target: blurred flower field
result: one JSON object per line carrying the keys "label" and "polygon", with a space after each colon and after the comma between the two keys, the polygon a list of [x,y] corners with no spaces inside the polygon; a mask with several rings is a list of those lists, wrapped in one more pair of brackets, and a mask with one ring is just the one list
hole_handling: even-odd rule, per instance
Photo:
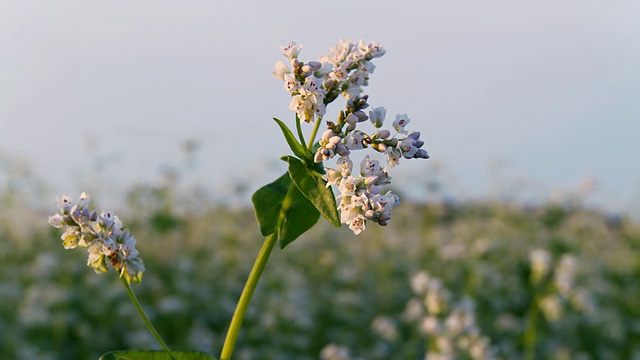
{"label": "blurred flower field", "polygon": [[[347,228],[337,229],[323,222],[283,251],[275,249],[247,315],[235,356],[241,359],[640,359],[640,223],[580,207],[549,204],[530,208],[497,202],[461,204],[447,203],[412,204],[404,201],[395,211],[393,224],[354,236]],[[47,226],[47,216],[55,211],[54,198],[46,205],[25,201],[30,187],[9,183],[0,194],[0,263],[0,359],[97,359],[102,352],[124,348],[157,348],[113,272],[97,276],[87,265],[84,251],[63,251],[58,230]],[[159,332],[173,349],[199,349],[218,355],[237,299],[262,241],[251,210],[202,201],[198,194],[173,192],[173,187],[144,185],[131,190],[127,205],[116,209],[136,237],[147,269],[143,283],[133,287]],[[97,195],[102,207],[111,205]]]}

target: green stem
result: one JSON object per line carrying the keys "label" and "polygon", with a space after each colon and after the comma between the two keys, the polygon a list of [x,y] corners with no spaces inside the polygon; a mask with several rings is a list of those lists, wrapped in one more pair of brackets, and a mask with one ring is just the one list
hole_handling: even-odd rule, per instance
{"label": "green stem", "polygon": [[170,356],[173,360],[177,360],[161,337],[149,320],[129,284],[123,276],[121,279],[129,296],[139,313],[148,329],[152,334],[161,346]]}
{"label": "green stem", "polygon": [[296,115],[296,127],[300,142],[303,147],[306,147],[304,136],[302,131],[300,118]]}
{"label": "green stem", "polygon": [[312,148],[315,141],[315,138],[319,129],[319,127],[322,121],[322,117],[318,117],[315,122],[313,130],[309,139],[310,139],[308,145],[308,149],[310,149]]}
{"label": "green stem", "polygon": [[278,233],[283,220],[292,206],[293,196],[296,190],[295,185],[291,184],[283,201],[279,216],[278,223],[273,233],[267,236],[252,268],[233,315],[225,341],[221,353],[220,360],[230,360],[232,356],[242,323],[255,289],[266,265],[275,243],[278,238]]}
{"label": "green stem", "polygon": [[524,348],[524,360],[535,360],[535,354],[537,338],[537,324],[539,313],[539,298],[537,294],[534,297],[533,302],[529,310],[527,315],[526,326],[524,334],[523,342]]}
{"label": "green stem", "polygon": [[224,342],[221,354],[221,360],[227,360],[231,359],[244,317],[255,289],[264,269],[277,238],[277,231],[267,236],[255,262],[243,290],[232,318],[228,332]]}

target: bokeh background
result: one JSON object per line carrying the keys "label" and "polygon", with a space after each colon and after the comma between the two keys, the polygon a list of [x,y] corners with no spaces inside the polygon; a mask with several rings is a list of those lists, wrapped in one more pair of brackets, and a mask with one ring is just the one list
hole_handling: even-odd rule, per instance
{"label": "bokeh background", "polygon": [[[287,170],[278,157],[289,152],[272,117],[292,122],[288,94],[270,72],[275,62],[283,59],[279,47],[293,40],[304,46],[300,59],[316,60],[341,38],[381,42],[386,49],[366,90],[373,106],[385,106],[391,119],[395,113],[409,113],[412,129],[421,130],[430,161],[405,161],[393,171],[393,189],[404,198],[389,226],[358,236],[323,223],[284,251],[276,250],[258,291],[239,345],[239,359],[414,359],[451,353],[460,358],[640,358],[640,256],[640,168],[638,164],[640,124],[640,44],[639,1],[374,1],[364,2],[206,1],[63,1],[0,1],[0,358],[37,359],[97,358],[100,353],[118,348],[156,348],[113,275],[98,276],[85,266],[85,253],[62,250],[58,231],[45,225],[57,195],[90,192],[97,207],[115,210],[131,228],[149,270],[137,292],[169,343],[178,348],[195,348],[217,354],[237,298],[261,241],[249,204],[250,193]],[[340,105],[330,107],[326,118],[334,117]]]}

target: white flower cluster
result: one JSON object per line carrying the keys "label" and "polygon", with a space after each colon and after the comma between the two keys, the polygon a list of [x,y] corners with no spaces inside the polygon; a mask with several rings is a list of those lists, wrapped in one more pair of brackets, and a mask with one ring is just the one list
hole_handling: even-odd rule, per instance
{"label": "white flower cluster", "polygon": [[[293,42],[282,48],[283,55],[289,60],[291,68],[283,62],[277,62],[273,72],[275,77],[285,81],[285,88],[292,96],[290,109],[296,111],[298,118],[309,122],[325,115],[327,105],[341,95],[347,98],[346,110],[341,110],[336,123],[327,121],[327,129],[320,140],[313,159],[317,163],[329,160],[338,155],[337,169],[326,168],[325,180],[328,186],[337,185],[340,193],[337,197],[341,214],[341,222],[347,225],[357,235],[365,229],[367,219],[384,226],[391,218],[390,210],[400,203],[398,196],[389,192],[382,194],[381,186],[389,184],[391,178],[384,167],[368,156],[360,163],[360,173],[352,173],[353,164],[349,157],[351,151],[369,148],[386,155],[387,162],[390,167],[398,165],[401,158],[429,158],[428,152],[420,148],[425,144],[420,138],[420,132],[408,132],[405,128],[411,121],[406,114],[397,115],[392,125],[396,135],[391,136],[391,131],[382,129],[387,111],[382,107],[375,108],[367,115],[364,110],[369,107],[367,95],[360,95],[364,86],[368,85],[369,77],[375,69],[372,60],[386,54],[380,44],[342,40],[318,61],[304,63],[297,59],[302,47]],[[357,128],[358,124],[369,119],[377,131],[371,135]]]}
{"label": "white flower cluster", "polygon": [[420,319],[420,328],[429,341],[425,360],[466,358],[464,359],[493,359],[494,355],[487,337],[482,335],[476,323],[475,306],[472,299],[466,297],[457,302],[452,301],[452,295],[443,285],[440,279],[431,276],[425,272],[420,272],[412,277],[411,284],[414,294],[419,297],[408,303],[405,313],[405,319],[413,321]]}
{"label": "white flower cluster", "polygon": [[87,265],[92,268],[98,273],[108,272],[107,261],[129,283],[133,282],[140,283],[145,269],[143,262],[138,256],[138,252],[135,247],[136,241],[117,216],[108,211],[98,214],[95,210],[89,211],[90,196],[83,192],[75,203],[69,196],[63,196],[58,199],[57,206],[61,212],[49,217],[48,223],[57,228],[67,228],[61,237],[65,249],[70,249],[78,247],[87,248],[89,253]]}
{"label": "white flower cluster", "polygon": [[330,50],[329,54],[318,61],[312,61],[305,63],[297,60],[302,46],[292,42],[285,46],[281,47],[283,55],[289,60],[290,66],[280,60],[274,67],[273,72],[275,77],[284,81],[285,89],[291,94],[292,98],[289,108],[297,113],[297,117],[309,123],[316,118],[320,118],[326,113],[326,105],[334,100],[340,94],[349,97],[362,92],[362,86],[368,85],[368,80],[375,67],[372,63],[372,59],[384,55],[385,51],[379,44],[361,42],[356,44],[349,40],[343,40]]}
{"label": "white flower cluster", "polygon": [[347,157],[342,157],[337,161],[337,169],[327,168],[324,177],[327,182],[327,186],[337,185],[340,193],[337,197],[339,201],[339,209],[341,213],[341,222],[348,225],[351,230],[357,235],[365,229],[367,219],[384,226],[391,218],[391,209],[395,206],[400,204],[400,198],[389,191],[384,194],[381,193],[381,186],[390,183],[390,177],[384,168],[380,166],[379,161],[373,160],[367,155],[360,165],[360,171],[354,177],[353,168],[353,162]]}
{"label": "white flower cluster", "polygon": [[[352,162],[349,157],[351,151],[369,148],[386,155],[388,166],[393,167],[399,164],[400,158],[429,158],[428,153],[422,147],[424,143],[420,138],[420,132],[409,132],[404,128],[410,121],[406,114],[398,115],[392,125],[396,132],[392,138],[390,130],[381,130],[386,112],[385,108],[379,107],[371,110],[368,117],[363,111],[368,105],[368,96],[355,95],[347,101],[347,109],[340,112],[336,125],[328,121],[328,128],[323,134],[314,157],[315,162],[327,161],[338,155],[337,169],[327,168],[324,177],[328,185],[338,185],[341,215],[341,219],[356,235],[365,229],[367,219],[384,226],[391,218],[391,209],[400,203],[399,197],[389,192],[382,194],[381,186],[390,184],[391,179],[385,167],[368,155],[361,161],[359,174],[354,175]],[[377,130],[371,136],[356,128],[357,124],[369,119]]]}
{"label": "white flower cluster", "polygon": [[530,252],[529,256],[531,272],[531,279],[532,284],[538,287],[541,292],[541,297],[539,305],[545,317],[548,321],[556,321],[563,317],[566,305],[570,305],[577,310],[588,314],[594,311],[595,307],[586,291],[582,288],[576,286],[575,282],[575,278],[578,266],[578,261],[576,257],[570,254],[563,254],[554,266],[551,255],[547,250],[541,249],[535,249]]}

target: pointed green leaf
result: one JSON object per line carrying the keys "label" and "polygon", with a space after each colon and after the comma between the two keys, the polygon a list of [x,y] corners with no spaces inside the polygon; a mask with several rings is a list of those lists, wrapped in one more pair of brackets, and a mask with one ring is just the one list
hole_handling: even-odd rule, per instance
{"label": "pointed green leaf", "polygon": [[[119,351],[113,351],[103,354],[98,360],[172,360],[168,353],[163,350],[121,350]],[[216,360],[212,355],[199,351],[171,351],[177,360]]]}
{"label": "pointed green leaf", "polygon": [[274,231],[278,231],[278,238],[280,242],[280,247],[283,248],[293,241],[313,226],[319,218],[320,214],[316,208],[298,189],[292,182],[288,173],[286,173],[273,182],[264,186],[254,193],[252,200],[254,207],[255,214],[260,226],[260,230],[263,236],[271,235]]}
{"label": "pointed green leaf", "polygon": [[311,160],[311,155],[310,151],[299,142],[289,128],[280,120],[276,118],[273,118],[277,123],[280,127],[289,146],[295,155],[302,159],[303,159],[307,162]]}
{"label": "pointed green leaf", "polygon": [[278,219],[280,215],[282,204],[290,186],[293,185],[288,173],[286,173],[273,182],[264,186],[256,191],[252,197],[256,218],[260,226],[261,235],[266,236],[274,232],[278,223]]}
{"label": "pointed green leaf", "polygon": [[291,184],[291,189],[288,195],[287,203],[283,206],[281,214],[282,217],[279,229],[279,241],[281,250],[316,224],[320,216],[320,214],[313,204],[301,193],[295,185]]}
{"label": "pointed green leaf", "polygon": [[326,182],[321,177],[319,173],[306,167],[304,163],[299,159],[289,156],[285,156],[281,159],[289,163],[288,171],[291,179],[302,194],[311,201],[317,210],[332,224],[337,227],[341,227],[340,219],[338,215],[337,207],[334,195],[332,189],[326,186]]}

